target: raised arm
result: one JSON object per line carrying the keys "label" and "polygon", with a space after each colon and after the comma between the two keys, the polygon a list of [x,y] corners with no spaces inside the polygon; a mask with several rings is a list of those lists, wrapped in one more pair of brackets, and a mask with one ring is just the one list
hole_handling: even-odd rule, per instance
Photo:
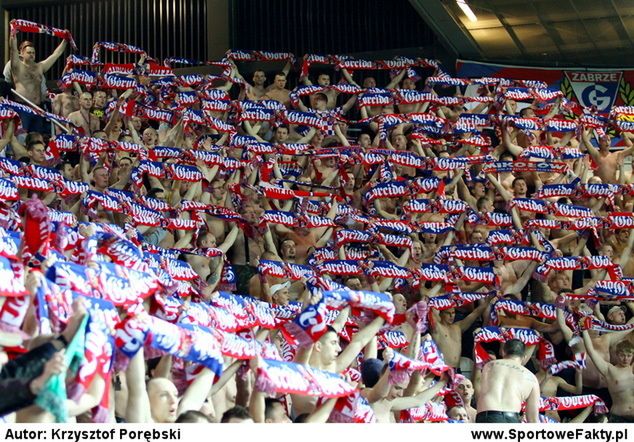
{"label": "raised arm", "polygon": [[524,288],[528,282],[531,277],[533,272],[537,266],[538,263],[532,261],[526,268],[519,279],[510,287],[507,289],[507,293],[511,293],[516,294],[520,293]]}
{"label": "raised arm", "polygon": [[348,367],[367,344],[376,334],[384,323],[385,322],[383,318],[378,317],[357,332],[350,343],[345,349],[336,359],[336,371],[340,372],[344,370]]}
{"label": "raised arm", "polygon": [[245,120],[243,123],[243,127],[247,133],[249,135],[255,138],[256,140],[260,142],[264,142],[265,140],[259,136],[258,132],[260,126],[258,124],[257,127],[258,129],[254,128],[249,121]]}
{"label": "raised arm", "polygon": [[486,174],[487,179],[492,183],[506,202],[510,201],[513,197],[513,196],[509,191],[505,189],[495,176],[491,175],[493,174],[487,173],[489,174]]}
{"label": "raised arm", "polygon": [[12,34],[10,38],[10,51],[11,71],[13,72],[17,70],[19,65],[18,62],[20,61],[19,58],[19,52],[17,44],[17,38],[15,34]]}
{"label": "raised arm", "polygon": [[601,161],[601,156],[599,152],[592,144],[589,137],[589,131],[587,130],[583,130],[582,133],[582,141],[593,160],[597,161]]}
{"label": "raised arm", "polygon": [[144,352],[142,347],[130,361],[126,373],[126,379],[128,391],[128,401],[126,411],[126,422],[133,423],[148,423],[152,421],[151,417],[150,404],[146,388]]}
{"label": "raised arm", "polygon": [[217,247],[221,250],[226,254],[228,251],[233,245],[237,237],[240,230],[237,224],[234,224],[229,232],[225,237],[225,239],[222,244]]}
{"label": "raised arm", "polygon": [[447,382],[446,380],[441,380],[426,390],[415,396],[398,398],[393,401],[391,409],[393,411],[398,411],[416,407],[420,407],[431,400],[446,386]]}
{"label": "raised arm", "polygon": [[193,231],[186,231],[174,245],[174,248],[177,249],[184,248],[190,245],[192,240],[193,235]]}
{"label": "raised arm", "polygon": [[343,133],[339,124],[335,123],[334,125],[334,129],[336,137],[340,141],[343,146],[350,146],[350,144],[348,140]]}
{"label": "raised arm", "polygon": [[457,186],[458,196],[469,205],[472,209],[477,210],[477,200],[474,198],[464,180],[463,176],[460,176],[460,178],[457,182]]}
{"label": "raised arm", "polygon": [[543,120],[547,120],[552,118],[559,113],[560,104],[561,102],[561,98],[557,98],[557,99],[549,111],[543,118]]}
{"label": "raised arm", "polygon": [[555,377],[558,389],[560,388],[568,393],[575,395],[581,395],[583,386],[582,377],[582,372],[580,368],[575,369],[575,386],[568,383],[563,379],[559,377]]}
{"label": "raised arm", "polygon": [[457,322],[457,324],[460,328],[461,332],[466,331],[482,314],[490,304],[492,298],[488,297],[484,302],[476,308],[463,319]]}
{"label": "raised arm", "polygon": [[330,398],[320,405],[311,413],[307,417],[304,422],[307,423],[326,423],[336,404],[338,398]]}
{"label": "raised arm", "polygon": [[300,97],[297,101],[297,106],[296,106],[300,111],[305,112],[309,112],[311,109],[305,105],[301,98]]}
{"label": "raised arm", "polygon": [[371,404],[387,397],[390,389],[390,384],[389,380],[390,374],[390,370],[388,366],[384,366],[384,370],[377,383],[371,388],[367,391],[366,398]]}
{"label": "raised arm", "polygon": [[628,156],[632,155],[634,152],[634,144],[631,139],[632,135],[631,134],[627,132],[623,132],[621,135],[624,142],[625,142],[626,146],[624,150],[620,152],[620,158],[623,159]]}
{"label": "raised arm", "polygon": [[346,81],[350,84],[360,87],[354,80],[348,70],[344,68],[342,68],[341,71],[341,73]]}
{"label": "raised arm", "polygon": [[205,367],[196,377],[196,378],[190,385],[185,392],[179,403],[178,410],[178,415],[185,411],[192,410],[199,411],[209,394],[212,386],[215,375],[210,369]]}
{"label": "raised arm", "polygon": [[396,87],[403,79],[406,73],[407,73],[407,69],[404,69],[400,71],[398,75],[394,76],[394,78],[386,85],[386,89],[392,89]]}
{"label": "raised arm", "polygon": [[583,409],[583,411],[569,421],[569,423],[584,423],[587,418],[593,413],[594,407],[595,406],[591,405]]}
{"label": "raised arm", "polygon": [[339,314],[335,320],[331,325],[333,329],[335,329],[339,334],[343,329],[348,319],[350,314],[350,310],[351,310],[349,306],[346,306],[346,307],[342,309],[339,313]]}
{"label": "raised arm", "polygon": [[313,127],[310,127],[309,131],[306,134],[306,135],[294,141],[297,143],[300,144],[305,144],[310,142],[314,136],[317,130]]}
{"label": "raised arm", "polygon": [[67,40],[62,40],[62,41],[48,58],[39,63],[42,68],[43,73],[47,72],[54,64],[57,60],[64,52],[67,45]]}
{"label": "raised arm", "polygon": [[[330,220],[334,220],[337,213],[338,207],[337,201],[333,196],[331,203],[330,209],[326,215]],[[329,227],[325,226],[326,227],[313,228],[312,231],[314,232],[315,238],[321,238],[325,234]]]}
{"label": "raised arm", "polygon": [[90,384],[87,391],[79,397],[80,398],[76,401],[69,399],[66,402],[68,409],[68,416],[76,416],[90,410],[99,405],[100,402],[105,390],[105,382],[99,373],[93,379]]}
{"label": "raised arm", "polygon": [[282,72],[286,75],[284,76],[288,76],[289,73],[291,69],[292,65],[291,61],[290,60],[286,62],[286,63],[282,69]]}
{"label": "raised arm", "polygon": [[353,107],[356,102],[357,96],[355,95],[353,95],[343,104],[342,109],[342,113],[345,114]]}
{"label": "raised arm", "polygon": [[14,136],[14,130],[15,124],[13,120],[9,120],[6,124],[6,129],[5,127],[4,133],[1,139],[0,140],[0,152],[4,151],[4,150],[8,144],[10,144]]}
{"label": "raised arm", "polygon": [[505,124],[502,129],[503,140],[503,144],[509,152],[515,156],[520,155],[523,151],[522,147],[512,142],[510,134]]}
{"label": "raised arm", "polygon": [[610,364],[604,360],[601,354],[595,350],[594,346],[590,337],[587,330],[584,330],[582,333],[583,341],[587,352],[590,357],[600,373],[607,377],[609,370]]}
{"label": "raised arm", "polygon": [[558,305],[556,311],[557,321],[558,325],[564,336],[564,338],[568,343],[573,337],[573,332],[568,326],[565,321],[565,316],[564,311],[562,306]]}

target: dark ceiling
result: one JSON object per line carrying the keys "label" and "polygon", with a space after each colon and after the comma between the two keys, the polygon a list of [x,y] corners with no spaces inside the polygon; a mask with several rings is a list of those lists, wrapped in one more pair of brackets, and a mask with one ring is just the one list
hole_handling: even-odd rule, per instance
{"label": "dark ceiling", "polygon": [[487,61],[548,66],[604,66],[625,67],[634,66],[634,1],[630,0],[466,0],[479,20],[471,22],[460,9],[454,0],[409,0],[423,18],[452,49],[457,57]]}

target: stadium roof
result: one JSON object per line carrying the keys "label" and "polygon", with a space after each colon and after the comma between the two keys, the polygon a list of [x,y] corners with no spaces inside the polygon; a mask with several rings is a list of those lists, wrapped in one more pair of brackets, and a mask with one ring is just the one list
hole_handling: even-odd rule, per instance
{"label": "stadium roof", "polygon": [[634,1],[628,0],[465,0],[477,17],[477,21],[471,21],[460,8],[455,0],[409,0],[423,18],[460,58],[507,63],[549,66],[634,66]]}

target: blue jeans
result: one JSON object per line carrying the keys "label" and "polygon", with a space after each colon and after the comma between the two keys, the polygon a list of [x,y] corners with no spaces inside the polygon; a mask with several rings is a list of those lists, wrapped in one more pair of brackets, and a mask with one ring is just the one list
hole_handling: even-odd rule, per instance
{"label": "blue jeans", "polygon": [[50,133],[50,123],[43,117],[25,112],[18,111],[18,116],[19,114],[21,120],[22,126],[27,132],[38,132],[44,134]]}

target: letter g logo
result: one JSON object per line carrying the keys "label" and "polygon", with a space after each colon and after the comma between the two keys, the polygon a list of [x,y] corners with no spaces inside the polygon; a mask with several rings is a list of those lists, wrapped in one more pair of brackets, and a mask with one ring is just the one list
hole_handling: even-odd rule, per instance
{"label": "letter g logo", "polygon": [[586,104],[591,106],[593,105],[597,107],[599,111],[605,111],[609,106],[612,100],[609,90],[601,84],[594,84],[589,86],[582,91],[581,98],[582,102]]}

